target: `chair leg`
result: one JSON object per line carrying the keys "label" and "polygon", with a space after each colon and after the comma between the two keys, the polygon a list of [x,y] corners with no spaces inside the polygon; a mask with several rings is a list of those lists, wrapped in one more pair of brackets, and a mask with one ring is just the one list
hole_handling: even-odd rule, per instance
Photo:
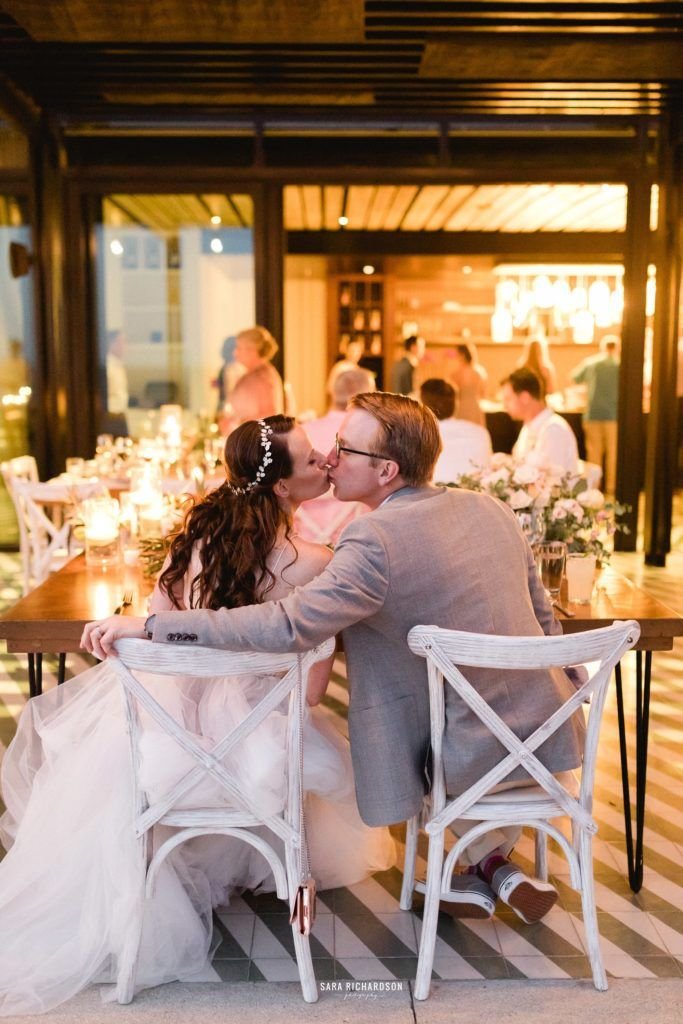
{"label": "chair leg", "polygon": [[406,823],[406,838],[403,875],[399,906],[403,910],[410,910],[412,907],[417,849],[418,829],[418,815],[409,819]]}
{"label": "chair leg", "polygon": [[579,861],[582,885],[581,889],[583,917],[586,951],[591,966],[594,985],[597,990],[606,991],[608,987],[606,975],[602,959],[596,910],[592,856],[592,837],[581,829],[579,841]]}
{"label": "chair leg", "polygon": [[146,852],[146,837],[139,840],[140,860],[140,870],[139,889],[135,908],[130,920],[123,948],[118,959],[116,987],[116,999],[121,1004],[129,1004],[133,999],[134,995],[137,961],[142,933],[145,904]]}
{"label": "chair leg", "polygon": [[429,996],[437,930],[444,848],[444,833],[442,829],[438,834],[429,836],[427,876],[419,954],[414,993],[415,999],[424,1000]]}
{"label": "chair leg", "polygon": [[545,832],[539,829],[535,829],[535,872],[536,876],[540,881],[547,882],[548,878],[547,845],[547,836]]}
{"label": "chair leg", "polygon": [[[303,998],[308,1003],[316,1002],[319,995],[312,962],[309,937],[301,935],[297,926],[293,923],[292,930],[294,947]],[[288,842],[285,849],[286,868],[289,894],[289,903],[291,907],[298,884],[295,853]]]}

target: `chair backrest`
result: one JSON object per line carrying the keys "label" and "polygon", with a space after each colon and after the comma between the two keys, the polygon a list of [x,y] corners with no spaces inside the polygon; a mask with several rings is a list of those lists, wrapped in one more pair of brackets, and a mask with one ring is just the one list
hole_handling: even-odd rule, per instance
{"label": "chair backrest", "polygon": [[[592,794],[599,729],[607,690],[612,670],[626,651],[634,647],[640,635],[638,622],[630,620],[602,628],[563,636],[515,637],[468,633],[429,626],[416,626],[408,633],[408,645],[414,653],[428,660],[434,767],[434,786],[438,802],[443,806],[445,790],[441,752],[445,718],[443,685],[444,679],[508,751],[501,761],[443,811],[451,821],[456,818],[499,783],[520,764],[563,808],[567,814],[594,830],[590,815],[592,811]],[[515,735],[466,678],[462,668],[483,667],[508,671],[573,666],[585,663],[597,663],[592,675],[543,723],[524,742]],[[579,801],[574,800],[533,753],[590,698]]]}
{"label": "chair backrest", "polygon": [[30,547],[28,529],[24,507],[16,493],[15,484],[19,481],[30,483],[37,483],[39,478],[36,460],[32,455],[23,455],[0,463],[0,471],[10,496],[14,505],[19,531],[20,551],[22,563],[23,587],[25,595],[30,588]]}
{"label": "chair backrest", "polygon": [[[318,647],[302,654],[237,653],[200,647],[185,648],[151,643],[145,640],[121,640],[117,642],[117,656],[109,659],[121,682],[124,693],[135,776],[136,830],[140,836],[169,811],[207,775],[228,794],[230,805],[245,824],[264,823],[284,840],[289,840],[299,827],[299,789],[291,781],[298,780],[302,757],[301,725],[308,673],[313,664],[332,655],[335,640],[331,639]],[[246,717],[209,750],[199,744],[159,702],[133,673],[141,671],[161,675],[196,678],[277,675],[283,676],[252,709]],[[244,741],[285,699],[289,698],[286,749],[285,753],[288,781],[286,805],[283,814],[262,813],[223,760],[233,748]],[[164,734],[171,737],[194,764],[170,789],[155,798],[151,804],[142,789],[139,776],[141,727],[138,708],[142,708]]]}
{"label": "chair backrest", "polygon": [[100,483],[86,484],[70,487],[15,478],[13,482],[13,497],[20,525],[20,542],[22,546],[22,560],[24,568],[24,592],[45,580],[53,568],[62,561],[69,550],[72,522],[67,514],[60,523],[53,521],[45,510],[45,503],[55,502],[59,505],[75,507],[75,502],[105,489]]}

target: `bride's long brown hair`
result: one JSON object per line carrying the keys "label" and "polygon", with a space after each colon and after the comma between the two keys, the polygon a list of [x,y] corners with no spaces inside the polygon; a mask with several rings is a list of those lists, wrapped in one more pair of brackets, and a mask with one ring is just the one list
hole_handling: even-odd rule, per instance
{"label": "bride's long brown hair", "polygon": [[191,507],[182,528],[171,543],[169,564],[159,578],[158,585],[177,609],[181,606],[173,590],[187,573],[195,544],[199,552],[202,568],[192,581],[190,589],[190,606],[217,609],[223,607],[239,607],[260,602],[277,581],[265,563],[279,536],[291,539],[291,523],[273,491],[273,485],[280,479],[292,476],[293,468],[286,437],[296,424],[292,418],[276,414],[263,421],[272,429],[270,453],[272,460],[259,484],[243,493],[237,493],[231,488],[244,488],[253,481],[266,453],[261,441],[261,427],[257,421],[248,421],[237,428],[227,437],[225,449],[227,481]]}

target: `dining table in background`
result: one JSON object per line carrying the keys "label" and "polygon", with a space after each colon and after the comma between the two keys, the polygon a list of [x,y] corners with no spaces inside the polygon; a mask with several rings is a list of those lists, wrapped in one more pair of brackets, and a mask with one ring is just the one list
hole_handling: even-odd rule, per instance
{"label": "dining table in background", "polygon": [[[565,580],[557,603],[570,614],[558,613],[558,620],[566,634],[609,625],[616,620],[637,620],[642,633],[635,649],[636,667],[635,704],[635,744],[636,754],[635,819],[632,815],[621,665],[616,666],[616,690],[629,882],[635,893],[641,888],[643,877],[643,841],[650,697],[653,653],[672,649],[675,637],[683,636],[683,618],[613,569],[603,568],[598,577],[590,606],[568,603]],[[66,653],[80,652],[80,638],[86,622],[112,615],[121,606],[124,593],[132,594],[132,602],[121,614],[147,616],[147,600],[154,582],[144,577],[139,564],[113,566],[103,569],[87,565],[82,553],[71,561],[0,616],[0,639],[6,639],[8,653],[28,655],[30,696],[42,692],[42,655],[47,653],[60,655],[59,680],[63,679]]]}
{"label": "dining table in background", "polygon": [[621,664],[615,667],[616,694],[629,883],[632,890],[638,893],[643,883],[643,838],[644,830],[650,700],[653,652],[672,650],[674,639],[683,636],[683,618],[670,608],[650,595],[616,570],[605,566],[598,574],[590,605],[573,604],[568,601],[565,578],[556,606],[563,633],[573,633],[609,625],[614,621],[632,619],[639,623],[641,631],[640,638],[634,650],[636,663],[635,707],[635,818],[631,811],[631,794]]}
{"label": "dining table in background", "polygon": [[[102,568],[86,565],[85,553],[80,553],[0,616],[0,639],[6,639],[8,654],[28,654],[29,693],[31,697],[42,693],[42,654],[55,654],[59,656],[58,684],[64,680],[66,654],[80,652],[80,639],[86,622],[112,615],[119,609],[121,614],[147,615],[147,602],[153,588],[153,581],[145,578],[139,565],[120,564]],[[123,608],[124,595],[131,595],[132,603]]]}

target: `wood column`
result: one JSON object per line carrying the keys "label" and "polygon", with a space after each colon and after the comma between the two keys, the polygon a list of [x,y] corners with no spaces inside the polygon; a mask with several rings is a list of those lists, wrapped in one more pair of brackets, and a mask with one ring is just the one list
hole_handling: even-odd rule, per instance
{"label": "wood column", "polygon": [[658,156],[659,210],[655,252],[656,274],[656,302],[654,322],[651,397],[647,439],[644,536],[646,565],[664,566],[670,547],[673,495],[676,476],[678,435],[676,386],[678,322],[681,268],[680,233],[680,189],[678,176],[681,169],[680,145],[678,141],[679,117],[672,112],[662,119]]}
{"label": "wood column", "polygon": [[636,551],[639,494],[643,479],[644,453],[644,423],[642,409],[642,401],[647,271],[649,255],[651,171],[648,165],[648,140],[646,124],[640,123],[639,132],[637,165],[628,180],[626,231],[624,251],[624,309],[619,387],[618,439],[616,493],[617,501],[631,507],[621,520],[629,529],[629,534],[617,533],[615,537],[615,549],[625,551]]}
{"label": "wood column", "polygon": [[64,222],[63,193],[66,158],[60,134],[44,113],[30,142],[34,223],[34,239],[36,282],[38,302],[37,335],[38,376],[35,408],[39,418],[36,428],[35,445],[40,458],[42,474],[49,475],[64,469],[64,458],[68,455],[68,415],[77,416],[77,410],[69,408],[68,396],[70,383],[68,345],[65,328],[64,307]]}
{"label": "wood column", "polygon": [[284,375],[283,329],[284,325],[283,306],[283,291],[285,238],[283,220],[283,191],[281,183],[265,182],[254,193],[254,247],[256,322],[268,328],[281,346],[272,363]]}

